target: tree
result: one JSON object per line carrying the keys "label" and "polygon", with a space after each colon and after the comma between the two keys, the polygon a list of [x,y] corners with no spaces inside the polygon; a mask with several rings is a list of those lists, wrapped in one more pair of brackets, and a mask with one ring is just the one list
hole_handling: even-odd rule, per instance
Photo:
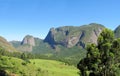
{"label": "tree", "polygon": [[104,29],[101,33],[99,37],[98,38],[98,43],[97,45],[93,44],[88,45],[87,48],[87,53],[86,57],[79,62],[77,66],[81,73],[81,76],[116,76],[115,69],[113,68],[118,68],[118,65],[117,65],[120,61],[120,56],[119,58],[120,52],[120,39],[114,39],[114,34],[111,30],[107,29]]}
{"label": "tree", "polygon": [[21,59],[26,60],[27,58],[27,57],[26,53],[22,53],[21,55]]}

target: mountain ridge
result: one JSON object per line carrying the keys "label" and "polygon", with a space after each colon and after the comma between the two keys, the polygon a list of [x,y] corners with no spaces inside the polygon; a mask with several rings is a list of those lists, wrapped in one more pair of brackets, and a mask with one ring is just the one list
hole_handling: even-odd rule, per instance
{"label": "mountain ridge", "polygon": [[[106,28],[105,26],[100,24],[94,23],[90,23],[90,24],[78,26],[63,26],[55,28],[50,28],[50,29],[45,39],[43,39],[37,38],[31,35],[26,35],[23,39],[22,41],[16,41],[16,42],[14,41],[10,42],[15,48],[19,50],[24,52],[24,51],[36,53],[48,53],[46,52],[50,53],[60,52],[61,51],[61,47],[65,49],[72,48],[77,47],[85,49],[83,48],[85,48],[87,44],[92,43],[98,44],[97,43],[97,39],[101,31],[105,28]],[[114,31],[116,36],[120,35],[116,32],[119,31],[120,27],[119,25]],[[48,51],[49,49],[49,52]]]}
{"label": "mountain ridge", "polygon": [[7,51],[12,52],[16,52],[17,50],[7,41],[4,37],[0,36],[0,47],[1,47]]}
{"label": "mountain ridge", "polygon": [[[88,32],[89,34],[89,29],[91,33],[93,31],[94,34],[95,32],[94,37],[97,36],[97,38],[100,32],[101,32],[103,28],[105,28],[103,25],[94,23],[91,23],[91,24],[80,26],[74,27],[76,26],[66,26],[55,28],[51,28],[48,34],[44,40],[44,41],[49,43],[53,48],[55,46],[53,45],[59,44],[67,47],[68,48],[75,46],[80,40],[82,40],[86,41],[88,39],[85,39],[86,37],[84,39],[85,33],[89,35]],[[94,40],[91,39],[92,41],[90,42],[93,42]],[[98,43],[96,42],[94,42],[94,43]],[[98,41],[96,40],[94,41]]]}
{"label": "mountain ridge", "polygon": [[81,54],[86,52],[84,51],[83,51],[87,44],[92,43],[98,44],[97,43],[97,38],[102,30],[105,28],[103,25],[95,23],[91,23],[91,24],[80,26],[64,26],[56,28],[51,28],[49,32],[48,33],[48,34],[44,40],[39,38],[37,38],[31,35],[26,35],[23,39],[22,41],[11,42],[12,45],[16,47],[17,50],[24,52],[30,52],[36,54],[43,54],[49,56],[71,57],[73,58],[77,55],[80,54],[82,56]]}

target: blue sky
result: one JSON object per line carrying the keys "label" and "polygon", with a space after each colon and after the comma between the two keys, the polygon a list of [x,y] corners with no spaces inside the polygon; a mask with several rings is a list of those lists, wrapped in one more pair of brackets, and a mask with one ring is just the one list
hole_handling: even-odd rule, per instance
{"label": "blue sky", "polygon": [[0,0],[0,36],[1,36],[5,37],[8,41],[15,40],[22,40],[24,36],[28,34],[32,35],[36,37],[43,38],[47,35],[48,32],[51,27],[58,27],[67,25],[71,25],[78,26],[91,23],[98,23],[102,24],[111,29],[115,29],[119,24],[120,26],[120,0]]}

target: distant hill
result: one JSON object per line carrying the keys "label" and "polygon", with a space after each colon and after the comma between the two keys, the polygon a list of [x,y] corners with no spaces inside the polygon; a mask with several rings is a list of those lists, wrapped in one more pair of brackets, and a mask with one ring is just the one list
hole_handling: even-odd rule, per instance
{"label": "distant hill", "polygon": [[6,39],[0,36],[0,47],[4,48],[5,50],[11,52],[15,52],[16,50]]}

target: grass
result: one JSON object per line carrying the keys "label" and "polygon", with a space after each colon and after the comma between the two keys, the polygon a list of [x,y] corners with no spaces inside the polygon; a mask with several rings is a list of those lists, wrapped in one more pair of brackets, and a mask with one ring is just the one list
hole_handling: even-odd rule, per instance
{"label": "grass", "polygon": [[53,60],[36,59],[32,59],[28,61],[29,60],[25,61],[23,60],[18,58],[3,56],[1,56],[0,59],[0,69],[4,69],[9,75],[14,74],[16,75],[14,76],[79,76],[78,74],[79,70],[77,69],[75,68],[77,67],[71,66],[70,66],[62,62],[57,61]]}
{"label": "grass", "polygon": [[36,64],[34,65],[38,68],[42,68],[40,69],[46,71],[48,75],[46,76],[79,76],[78,73],[79,72],[74,66],[70,66],[62,62],[50,60],[37,59],[31,60],[31,62]]}

